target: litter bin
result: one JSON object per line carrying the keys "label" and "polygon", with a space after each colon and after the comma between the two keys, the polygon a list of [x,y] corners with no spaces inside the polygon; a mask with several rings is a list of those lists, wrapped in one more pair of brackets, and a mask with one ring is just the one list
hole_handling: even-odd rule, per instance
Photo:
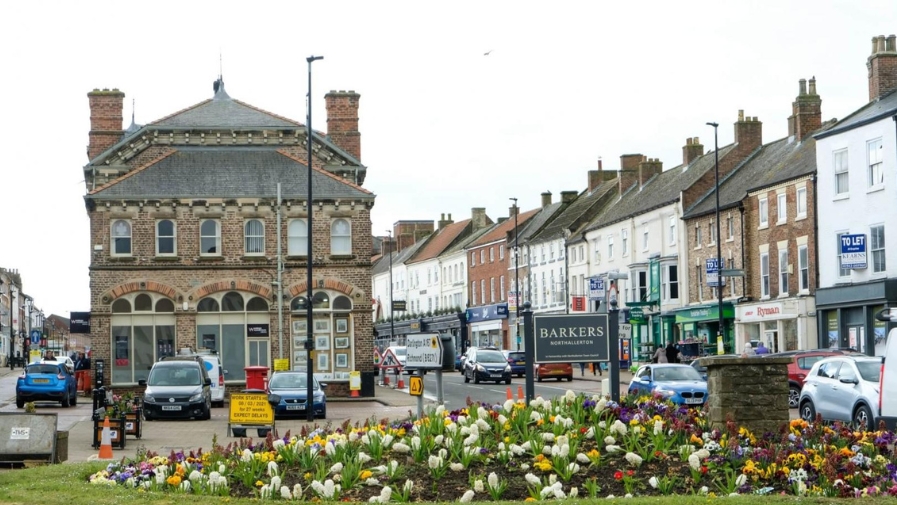
{"label": "litter bin", "polygon": [[263,391],[267,390],[268,374],[269,369],[264,366],[248,366],[244,368],[246,376],[246,390],[259,390]]}

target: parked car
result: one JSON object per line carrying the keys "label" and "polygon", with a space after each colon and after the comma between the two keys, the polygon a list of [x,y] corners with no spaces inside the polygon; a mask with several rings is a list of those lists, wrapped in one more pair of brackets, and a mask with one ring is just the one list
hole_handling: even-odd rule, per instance
{"label": "parked car", "polygon": [[461,355],[458,365],[459,365],[458,370],[464,375],[464,363],[468,358],[469,354],[477,349],[477,347],[468,347]]}
{"label": "parked car", "polygon": [[182,356],[181,359],[166,359],[153,364],[147,379],[138,381],[139,385],[146,386],[143,399],[144,403],[144,415],[146,420],[157,418],[193,418],[207,420],[211,418],[211,380],[200,356]]}
{"label": "parked car", "polygon": [[59,401],[64,408],[77,405],[77,388],[75,379],[73,375],[64,364],[50,361],[46,363],[33,363],[26,366],[22,374],[18,377],[16,385],[16,408],[23,408],[26,402],[41,401]]}
{"label": "parked car", "polygon": [[70,373],[74,373],[74,362],[70,357],[66,356],[59,356],[53,359],[48,359],[42,358],[38,363],[46,363],[53,364],[58,363],[64,365]]}
{"label": "parked car", "polygon": [[228,372],[222,368],[219,355],[214,352],[206,352],[200,351],[196,354],[180,354],[173,356],[163,357],[162,360],[185,359],[196,359],[192,356],[198,356],[202,358],[204,366],[211,381],[211,394],[213,407],[223,407],[226,395],[225,376]]}
{"label": "parked car", "polygon": [[511,367],[505,357],[499,350],[492,348],[471,348],[468,352],[463,366],[464,382],[469,383],[471,379],[477,384],[483,381],[494,381],[498,383],[503,381],[507,384],[511,384]]}
{"label": "parked car", "polygon": [[[307,416],[308,403],[307,398],[307,376],[306,372],[280,371],[274,373],[270,378],[268,384],[268,393],[279,396],[279,401],[274,406],[275,417],[302,416]],[[312,405],[315,417],[326,419],[326,395],[323,389],[326,385],[313,378],[313,396]]]}
{"label": "parked car", "polygon": [[838,420],[851,423],[858,429],[870,431],[874,429],[874,419],[879,416],[880,392],[880,381],[883,358],[854,355],[841,355],[821,359],[814,364],[807,375],[799,400],[799,416],[806,421],[814,421],[818,414],[823,420],[830,421]]}
{"label": "parked car", "polygon": [[792,351],[763,355],[767,357],[787,357],[792,358],[792,362],[788,366],[789,396],[789,408],[798,408],[800,396],[807,374],[815,363],[827,357],[850,354],[854,354],[865,355],[850,349],[816,349],[812,350]]}
{"label": "parked car", "polygon": [[573,371],[572,364],[568,363],[538,363],[533,365],[534,376],[535,380],[541,382],[546,378],[555,378],[559,381],[565,379],[568,381],[573,381]]}
{"label": "parked car", "polygon": [[703,365],[703,361],[699,358],[725,357],[729,357],[733,358],[740,357],[742,354],[731,354],[715,355],[706,355],[696,359],[695,359],[688,364],[697,371],[703,380],[707,381],[707,367]]}
{"label": "parked car", "polygon": [[695,368],[689,365],[679,364],[651,364],[642,366],[638,369],[630,382],[628,392],[635,395],[648,394],[657,394],[677,404],[698,407],[703,406],[708,397],[707,383]]}
{"label": "parked car", "polygon": [[519,377],[523,377],[526,372],[525,352],[521,351],[506,351],[502,351],[510,366],[512,375],[516,375]]}

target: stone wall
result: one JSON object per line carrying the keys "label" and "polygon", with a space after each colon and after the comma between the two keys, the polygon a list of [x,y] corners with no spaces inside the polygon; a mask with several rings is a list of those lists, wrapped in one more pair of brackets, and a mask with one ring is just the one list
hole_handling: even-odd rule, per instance
{"label": "stone wall", "polygon": [[729,418],[739,425],[747,428],[758,436],[766,432],[776,432],[789,421],[788,397],[789,393],[787,365],[793,360],[788,357],[777,358],[771,357],[710,357],[701,359],[701,364],[707,367],[710,423],[713,428],[724,429]]}

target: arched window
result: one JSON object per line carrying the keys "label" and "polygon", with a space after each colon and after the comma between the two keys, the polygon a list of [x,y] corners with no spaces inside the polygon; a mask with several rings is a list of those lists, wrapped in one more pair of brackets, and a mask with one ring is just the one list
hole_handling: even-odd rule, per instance
{"label": "arched window", "polygon": [[276,328],[268,312],[270,306],[264,298],[247,293],[229,291],[208,296],[200,300],[197,306],[196,329],[196,348],[201,349],[213,349],[221,355],[222,368],[229,371],[225,380],[234,381],[245,381],[245,366],[270,366],[270,328]]}
{"label": "arched window", "polygon": [[331,254],[336,255],[347,255],[351,254],[351,227],[349,221],[345,219],[335,219],[331,224]]}
{"label": "arched window", "polygon": [[200,255],[221,255],[221,241],[219,224],[217,220],[208,219],[202,221],[200,227]]}
{"label": "arched window", "polygon": [[244,226],[245,250],[245,255],[263,255],[265,250],[264,237],[264,225],[262,221],[258,219],[247,220]]}
{"label": "arched window", "polygon": [[219,304],[217,300],[213,298],[204,298],[198,303],[197,308],[197,312],[219,312],[220,310]]}
{"label": "arched window", "polygon": [[166,298],[161,298],[156,303],[156,312],[174,312],[174,303],[170,300]]}
{"label": "arched window", "polygon": [[115,220],[112,224],[111,230],[112,236],[112,255],[124,255],[128,256],[132,254],[131,239],[131,224],[126,220]]}
{"label": "arched window", "polygon": [[112,313],[131,313],[131,304],[129,300],[125,299],[118,299],[113,302],[112,307]]}
{"label": "arched window", "polygon": [[308,247],[307,236],[308,236],[307,221],[303,219],[296,219],[289,222],[288,229],[288,255],[295,256],[306,256],[308,252],[307,247]]}
{"label": "arched window", "polygon": [[138,292],[122,296],[113,302],[110,328],[111,352],[109,363],[112,384],[135,384],[138,380],[146,379],[153,363],[162,357],[174,355],[176,350],[174,304],[173,300],[156,293]]}
{"label": "arched window", "polygon": [[223,296],[221,305],[223,312],[234,311],[244,311],[244,303],[242,295],[236,292],[228,292]]}
{"label": "arched window", "polygon": [[249,312],[268,312],[268,304],[263,298],[259,297],[254,297],[247,302],[246,311]]}
{"label": "arched window", "polygon": [[[354,330],[351,299],[343,294],[325,289],[313,290],[313,315],[310,328],[308,318],[308,299],[304,296],[296,296],[290,302],[291,320],[290,328],[292,351],[291,355],[293,367],[305,367],[310,359],[315,376],[320,380],[341,381],[349,381],[349,372],[355,368],[354,345]],[[314,345],[310,357],[305,347],[305,342],[310,336]]]}
{"label": "arched window", "polygon": [[147,294],[140,294],[135,297],[134,304],[134,312],[143,311],[153,311],[153,301],[151,297]]}
{"label": "arched window", "polygon": [[157,220],[156,227],[156,255],[172,255],[176,254],[175,223],[173,220],[166,220]]}

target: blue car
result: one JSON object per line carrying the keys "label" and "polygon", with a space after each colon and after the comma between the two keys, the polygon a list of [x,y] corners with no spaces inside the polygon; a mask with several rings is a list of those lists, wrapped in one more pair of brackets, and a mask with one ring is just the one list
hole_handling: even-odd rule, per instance
{"label": "blue car", "polygon": [[516,375],[519,377],[523,377],[526,373],[526,369],[525,352],[521,351],[510,351],[506,350],[502,351],[508,362],[511,367],[511,371],[512,375]]}
{"label": "blue car", "polygon": [[[268,384],[268,394],[277,395],[280,399],[274,406],[274,417],[307,416],[307,372],[282,371],[273,373]],[[312,407],[314,411],[314,416],[326,420],[326,395],[323,390],[326,384],[313,379],[313,396]]]}
{"label": "blue car", "polygon": [[628,392],[632,395],[657,394],[679,405],[700,407],[704,405],[708,397],[707,382],[696,369],[691,366],[682,364],[649,364],[641,367],[637,370],[630,383]]}
{"label": "blue car", "polygon": [[26,366],[22,375],[18,377],[16,388],[16,407],[22,409],[26,402],[41,401],[47,401],[60,402],[63,407],[74,407],[77,403],[77,385],[74,376],[64,364],[54,363],[33,363]]}

